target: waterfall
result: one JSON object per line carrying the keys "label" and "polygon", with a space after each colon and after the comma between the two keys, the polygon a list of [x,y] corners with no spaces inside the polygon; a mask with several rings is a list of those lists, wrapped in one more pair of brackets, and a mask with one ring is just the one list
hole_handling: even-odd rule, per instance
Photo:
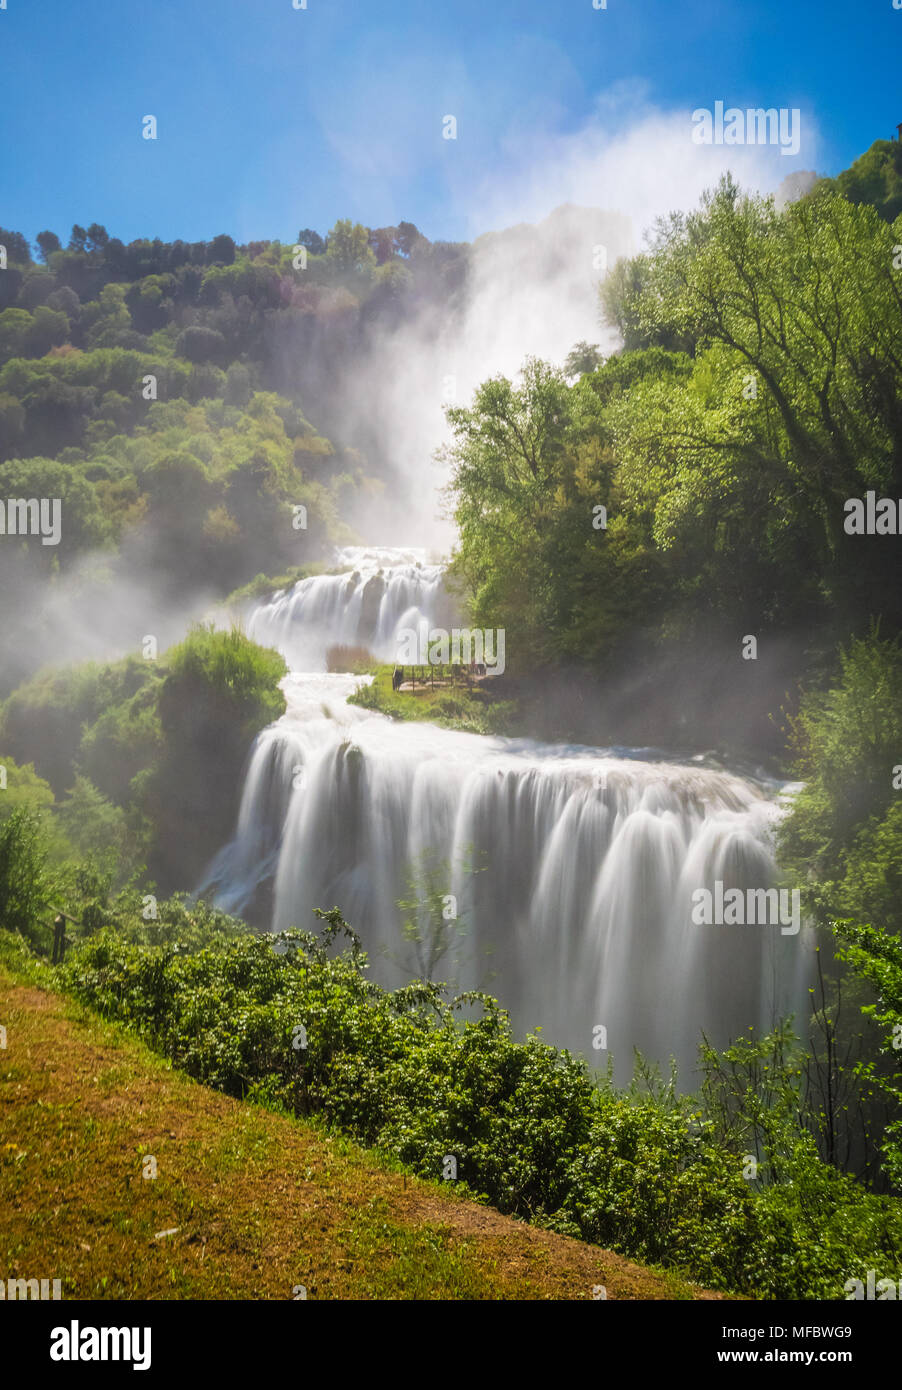
{"label": "waterfall", "polygon": [[[596,1065],[613,1055],[619,1080],[629,1075],[634,1047],[664,1064],[674,1055],[688,1085],[702,1029],[716,1044],[804,1006],[810,952],[805,933],[784,936],[778,925],[699,926],[692,919],[692,891],[721,881],[732,888],[767,888],[775,879],[771,832],[781,809],[779,787],[646,750],[571,747],[457,732],[418,722],[400,723],[346,702],[360,678],[321,672],[323,641],[358,641],[384,651],[391,647],[392,624],[406,625],[414,608],[429,620],[441,572],[410,559],[391,567],[353,557],[353,573],[307,580],[259,609],[249,630],[290,653],[304,650],[314,669],[285,678],[286,714],[255,741],[246,775],[235,838],[214,863],[203,891],[225,909],[264,916],[271,929],[314,928],[313,908],[338,906],[363,939],[377,977],[392,986],[416,973],[397,903],[438,891],[443,911],[418,914],[424,928],[431,921],[449,948],[436,967],[435,977],[498,994],[521,1032],[540,1025],[545,1039],[588,1055]],[[366,616],[361,596],[381,568],[381,584]]]}
{"label": "waterfall", "polygon": [[294,670],[324,670],[326,649],[331,645],[364,646],[381,660],[395,660],[397,655],[396,631],[402,627],[414,628],[421,619],[431,620],[442,589],[443,566],[424,564],[424,551],[414,550],[402,552],[349,547],[337,552],[338,565],[349,567],[349,572],[306,578],[289,591],[278,591],[268,603],[254,608],[248,617],[247,634],[260,644],[279,647]]}

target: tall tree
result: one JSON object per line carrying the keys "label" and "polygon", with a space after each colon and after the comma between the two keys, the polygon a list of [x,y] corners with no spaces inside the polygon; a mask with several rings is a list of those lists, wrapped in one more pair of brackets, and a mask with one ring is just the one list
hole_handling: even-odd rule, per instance
{"label": "tall tree", "polygon": [[100,224],[96,223],[92,223],[87,230],[86,243],[86,248],[90,251],[103,252],[110,240],[109,235],[104,227]]}
{"label": "tall tree", "polygon": [[38,246],[41,260],[47,263],[51,254],[61,249],[61,244],[58,236],[52,231],[46,230],[39,233],[36,238],[36,242]]}
{"label": "tall tree", "polygon": [[338,267],[342,272],[355,272],[364,271],[375,265],[375,257],[370,247],[368,229],[359,223],[353,223],[348,219],[340,219],[330,231],[327,244],[327,255]]}
{"label": "tall tree", "polygon": [[326,242],[320,234],[309,228],[300,231],[297,238],[298,244],[305,246],[311,255],[321,255],[325,253],[326,247]]}
{"label": "tall tree", "polygon": [[230,265],[234,263],[236,252],[235,244],[232,238],[224,233],[212,238],[208,250],[208,263]]}
{"label": "tall tree", "polygon": [[0,245],[5,247],[8,261],[29,264],[32,260],[29,244],[24,236],[18,232],[0,228]]}

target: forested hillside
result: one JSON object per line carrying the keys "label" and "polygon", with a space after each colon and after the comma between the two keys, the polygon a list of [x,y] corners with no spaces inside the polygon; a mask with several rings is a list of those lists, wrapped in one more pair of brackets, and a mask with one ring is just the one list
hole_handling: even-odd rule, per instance
{"label": "forested hillside", "polygon": [[160,603],[221,596],[261,571],[274,575],[327,558],[393,478],[390,441],[326,437],[341,427],[342,389],[375,339],[431,304],[447,305],[466,279],[467,247],[428,242],[410,223],[372,230],[340,220],[326,238],[304,229],[293,246],[264,241],[238,246],[225,234],[205,243],[138,241],[125,245],[98,224],[74,228],[65,248],[53,231],[39,233],[34,250],[22,233],[0,229],[6,260],[0,286],[0,496],[61,498],[64,523],[58,546],[30,537],[0,552],[0,581],[12,602],[0,641],[2,693],[34,669],[35,652],[49,655],[39,600],[46,580],[68,575],[75,595],[146,581]]}
{"label": "forested hillside", "polygon": [[[445,452],[460,541],[455,567],[473,597],[476,621],[507,629],[507,666],[528,681],[537,664],[544,668],[552,706],[561,726],[582,716],[584,737],[697,741],[785,753],[784,705],[792,711],[799,680],[822,680],[835,666],[836,645],[880,622],[884,638],[896,636],[902,624],[898,539],[902,468],[902,224],[886,222],[900,146],[882,142],[864,160],[875,205],[863,198],[864,176],[825,181],[782,212],[725,179],[692,214],[661,222],[647,253],[618,262],[601,286],[601,312],[620,333],[625,349],[596,366],[588,359],[572,385],[557,364],[528,362],[519,383],[499,378],[483,384],[471,405],[448,412],[455,440]],[[851,498],[863,509],[869,492],[888,501],[876,530],[847,526]]]}

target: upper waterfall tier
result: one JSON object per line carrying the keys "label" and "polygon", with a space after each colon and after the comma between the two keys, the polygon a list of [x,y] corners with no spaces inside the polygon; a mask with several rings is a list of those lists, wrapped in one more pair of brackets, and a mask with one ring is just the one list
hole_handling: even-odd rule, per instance
{"label": "upper waterfall tier", "polygon": [[432,624],[441,606],[448,607],[443,587],[443,565],[425,564],[423,552],[350,547],[338,552],[337,563],[349,566],[345,573],[310,577],[299,582],[292,589],[279,591],[269,602],[254,609],[247,622],[248,635],[263,644],[279,647],[294,670],[309,671],[325,670],[325,654],[330,646],[363,646],[381,660],[391,661],[397,659],[397,633],[404,628],[415,628],[422,619]]}

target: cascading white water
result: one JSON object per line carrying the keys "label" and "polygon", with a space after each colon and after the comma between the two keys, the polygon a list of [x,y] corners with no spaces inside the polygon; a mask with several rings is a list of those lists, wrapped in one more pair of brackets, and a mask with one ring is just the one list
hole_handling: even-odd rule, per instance
{"label": "cascading white water", "polygon": [[[692,891],[719,881],[742,889],[768,887],[775,874],[769,834],[780,809],[775,789],[731,774],[636,751],[567,747],[456,732],[421,723],[399,723],[345,702],[359,682],[354,676],[294,673],[283,683],[289,710],[256,741],[246,779],[235,840],[218,857],[204,891],[229,911],[242,912],[265,899],[272,929],[315,926],[312,908],[338,906],[363,938],[377,974],[392,985],[416,972],[401,930],[398,900],[423,893],[427,877],[457,910],[453,944],[435,975],[498,994],[521,1031],[541,1024],[545,1038],[604,1062],[612,1052],[620,1079],[630,1071],[634,1047],[664,1063],[672,1055],[689,1072],[702,1029],[719,1045],[751,1026],[766,1027],[803,1004],[809,954],[804,935],[784,937],[778,925],[698,926],[691,919]],[[391,645],[392,624],[407,625],[413,607],[427,619],[440,575],[411,574],[416,562],[391,567],[369,630],[360,626],[359,590],[372,578],[355,558],[356,577],[310,579],[259,611],[250,629],[292,653],[323,639],[323,613],[336,615],[326,640]],[[292,630],[310,619],[317,636]],[[606,1051],[593,1051],[593,1039],[606,1041]]]}
{"label": "cascading white water", "polygon": [[442,583],[442,566],[424,564],[424,552],[415,549],[404,552],[348,547],[338,552],[337,565],[348,565],[348,572],[307,578],[288,591],[278,591],[268,603],[254,609],[248,618],[248,635],[262,644],[279,647],[294,670],[324,670],[326,649],[331,645],[365,645],[379,660],[394,660],[398,651],[395,636],[399,627],[415,628],[421,618],[431,618]]}

